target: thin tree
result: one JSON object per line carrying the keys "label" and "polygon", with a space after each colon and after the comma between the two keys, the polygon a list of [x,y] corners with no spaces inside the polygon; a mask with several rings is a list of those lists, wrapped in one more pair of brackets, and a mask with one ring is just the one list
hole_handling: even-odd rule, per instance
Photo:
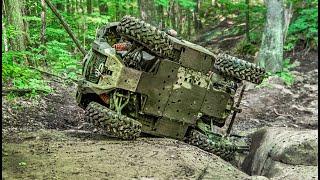
{"label": "thin tree", "polygon": [[115,16],[116,14],[115,19],[117,22],[121,13],[120,11],[122,10],[120,10],[121,8],[119,4],[121,3],[118,1],[116,1],[115,9],[116,13]]}
{"label": "thin tree", "polygon": [[66,6],[68,15],[69,14],[71,14],[71,5],[70,0],[66,0]]}
{"label": "thin tree", "polygon": [[187,13],[187,30],[188,40],[192,39],[190,38],[191,36],[191,23],[192,19],[190,10],[188,10]]}
{"label": "thin tree", "polygon": [[64,11],[64,3],[63,3],[59,1],[56,3],[56,8],[61,11]]}
{"label": "thin tree", "polygon": [[[42,7],[41,16],[41,24],[40,39],[41,44],[45,47],[46,45],[46,7],[45,0],[41,0],[41,9]],[[47,52],[46,53],[46,48],[43,48],[42,52],[41,52],[43,56],[45,56]],[[44,61],[47,66],[47,64],[46,59],[44,57]]]}
{"label": "thin tree", "polygon": [[129,13],[130,15],[134,15],[134,8],[132,2],[132,0],[130,0],[128,1],[129,7]]}
{"label": "thin tree", "polygon": [[89,14],[89,16],[92,12],[92,0],[86,0],[87,8],[87,14]]}
{"label": "thin tree", "polygon": [[201,28],[202,30],[202,24],[200,18],[200,0],[196,0],[196,4],[194,12],[194,23],[195,27],[194,27],[196,32],[198,32]]}
{"label": "thin tree", "polygon": [[170,11],[171,26],[173,29],[177,29],[177,25],[175,21],[176,12],[175,9],[175,4],[176,4],[174,0],[171,4],[170,2],[170,8],[169,13]]}
{"label": "thin tree", "polygon": [[108,11],[108,7],[106,3],[102,0],[99,0],[99,11],[100,15],[107,15]]}
{"label": "thin tree", "polygon": [[165,28],[165,24],[164,13],[163,6],[159,4],[157,7],[157,13],[159,18],[160,24],[159,25],[160,29],[164,29]]}
{"label": "thin tree", "polygon": [[5,8],[4,9],[8,24],[8,26],[14,27],[15,31],[17,32],[12,36],[11,36],[9,40],[9,45],[10,43],[9,49],[17,51],[22,51],[26,49],[25,35],[26,35],[24,31],[25,27],[24,28],[25,25],[23,21],[22,10],[24,1],[20,0],[4,0],[4,4]]}
{"label": "thin tree", "polygon": [[6,22],[5,18],[4,20],[5,11],[4,4],[3,2],[2,15],[2,30],[3,30],[2,32],[4,47],[5,52],[8,52],[9,50],[8,43],[7,34],[5,21]]}
{"label": "thin tree", "polygon": [[140,13],[141,19],[153,25],[156,25],[155,8],[156,10],[155,3],[153,1],[149,0],[139,0],[138,2]]}
{"label": "thin tree", "polygon": [[245,0],[246,6],[246,13],[245,11],[246,17],[245,28],[246,28],[245,30],[246,34],[246,38],[249,43],[250,41],[250,33],[249,35],[250,29],[250,17],[249,13],[250,11],[249,7],[250,9],[249,3],[250,5],[250,1],[249,0]]}
{"label": "thin tree", "polygon": [[141,19],[142,17],[142,12],[141,9],[142,11],[141,5],[142,7],[141,3],[141,0],[137,0],[138,11],[139,13],[138,14]]}

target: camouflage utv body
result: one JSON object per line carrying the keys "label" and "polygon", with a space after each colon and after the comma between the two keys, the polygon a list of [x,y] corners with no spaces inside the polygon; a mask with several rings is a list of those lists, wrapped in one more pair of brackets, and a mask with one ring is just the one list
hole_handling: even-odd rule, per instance
{"label": "camouflage utv body", "polygon": [[[212,127],[222,127],[230,113],[237,110],[234,106],[234,98],[238,85],[243,79],[255,83],[260,83],[264,75],[264,70],[248,62],[224,54],[216,55],[202,47],[184,40],[177,39],[154,27],[133,17],[126,16],[119,22],[109,23],[100,29],[90,51],[83,60],[83,79],[79,83],[77,97],[78,104],[86,110],[86,119],[100,129],[114,136],[124,139],[133,139],[139,136],[141,132],[157,136],[168,137],[186,141],[203,149],[221,156],[226,159],[230,158],[237,149],[235,145],[219,135],[211,132]],[[114,49],[120,42],[128,46],[126,50],[121,52]]]}

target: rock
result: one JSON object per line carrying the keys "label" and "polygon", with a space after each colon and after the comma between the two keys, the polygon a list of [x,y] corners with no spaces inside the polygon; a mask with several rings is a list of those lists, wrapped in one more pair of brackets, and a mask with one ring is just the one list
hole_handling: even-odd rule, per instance
{"label": "rock", "polygon": [[274,168],[277,164],[279,162],[295,167],[298,165],[308,169],[308,167],[314,168],[314,166],[317,166],[318,158],[318,137],[317,130],[308,130],[300,131],[292,129],[286,128],[266,128],[260,130],[256,132],[251,135],[252,142],[250,153],[246,158],[242,164],[242,168],[246,173],[254,175],[261,175],[271,177],[270,173],[274,172]]}
{"label": "rock", "polygon": [[251,176],[251,180],[268,180],[270,179],[264,176]]}
{"label": "rock", "polygon": [[316,166],[293,165],[290,165],[279,162],[276,161],[276,163],[275,161],[271,167],[270,166],[269,173],[265,175],[267,176],[272,180],[294,179],[300,180],[304,179],[305,180],[313,179],[317,179],[318,175],[318,167]]}
{"label": "rock", "polygon": [[310,102],[309,107],[312,108],[318,108],[318,100],[314,100]]}
{"label": "rock", "polygon": [[318,89],[318,85],[317,84],[315,85],[308,84],[304,84],[303,88],[304,88],[309,91],[314,92],[312,91],[317,91]]}
{"label": "rock", "polygon": [[196,180],[197,179],[203,179],[208,180],[215,179],[219,180],[220,179],[240,179],[238,180],[246,179],[250,180],[250,176],[242,172],[236,168],[232,166],[224,164],[214,163],[209,163],[207,169],[204,171],[203,169],[203,176],[197,176]]}
{"label": "rock", "polygon": [[293,111],[304,112],[302,113],[311,114],[309,115],[315,114],[317,113],[317,109],[307,107],[299,105],[292,105],[291,108]]}
{"label": "rock", "polygon": [[304,79],[303,77],[299,75],[300,76],[295,76],[294,78],[294,82],[297,83],[302,83]]}
{"label": "rock", "polygon": [[268,78],[268,81],[269,83],[275,85],[273,84],[282,85],[284,86],[285,84],[283,80],[284,79],[279,78],[281,77],[276,76],[272,76]]}
{"label": "rock", "polygon": [[283,94],[286,94],[293,95],[292,91],[284,86],[285,85],[276,84],[272,84],[272,88],[275,88],[276,89]]}
{"label": "rock", "polygon": [[252,83],[248,82],[243,83],[246,85],[245,91],[246,90],[247,91],[252,90],[256,88],[256,85]]}

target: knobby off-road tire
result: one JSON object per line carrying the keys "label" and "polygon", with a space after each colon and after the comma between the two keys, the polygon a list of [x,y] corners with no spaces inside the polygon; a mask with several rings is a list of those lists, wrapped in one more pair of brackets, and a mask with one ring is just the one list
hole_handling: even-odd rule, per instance
{"label": "knobby off-road tire", "polygon": [[236,151],[237,151],[237,146],[228,141],[224,139],[219,140],[221,141],[216,141],[216,142],[211,140],[205,135],[198,131],[199,130],[192,129],[187,136],[186,141],[188,143],[191,145],[199,147],[201,149],[219,156],[223,159],[229,161],[233,159]]}
{"label": "knobby off-road tire", "polygon": [[126,37],[141,44],[148,49],[153,53],[161,57],[168,58],[174,58],[173,48],[172,41],[171,41],[166,33],[151,25],[133,17],[129,16],[124,16],[120,22],[117,27],[117,32]]}
{"label": "knobby off-road tire", "polygon": [[265,71],[264,69],[259,67],[254,64],[237,58],[226,54],[218,54],[217,58],[215,62],[214,67],[219,71],[226,75],[242,80],[245,80],[256,84],[260,84],[264,78],[265,76]]}
{"label": "knobby off-road tire", "polygon": [[131,140],[136,138],[140,136],[142,124],[141,123],[124,115],[119,115],[114,111],[113,111],[98,103],[94,102],[90,102],[85,111],[85,115],[86,121],[92,123],[95,127],[107,132],[108,133],[116,137],[127,140]]}

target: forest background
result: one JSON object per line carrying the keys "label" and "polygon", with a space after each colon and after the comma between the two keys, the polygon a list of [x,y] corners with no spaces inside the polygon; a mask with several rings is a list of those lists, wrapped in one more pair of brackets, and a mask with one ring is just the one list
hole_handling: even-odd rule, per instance
{"label": "forest background", "polygon": [[[139,18],[161,29],[174,28],[180,36],[187,40],[210,48],[218,44],[222,44],[227,40],[231,41],[233,45],[232,52],[241,57],[256,57],[260,47],[266,21],[267,8],[266,4],[269,0],[264,1],[260,0],[51,0],[67,22],[85,49],[89,50],[99,27],[109,22],[118,21],[125,15],[131,15]],[[48,85],[49,81],[43,78],[43,74],[48,74],[65,79],[76,80],[81,76],[82,55],[59,21],[47,6],[44,0],[3,0],[2,5],[2,84],[4,91],[9,92],[9,97],[14,96],[15,92],[27,92],[25,94],[32,97],[38,93],[50,93],[53,89]],[[286,54],[293,54],[298,51],[308,52],[318,50],[318,0],[287,0],[282,2],[285,8],[290,10],[290,21],[285,37],[283,49]],[[294,77],[290,72],[290,59],[285,58],[282,71],[271,75],[281,76],[289,86],[293,83]],[[222,50],[224,46],[219,46]]]}

